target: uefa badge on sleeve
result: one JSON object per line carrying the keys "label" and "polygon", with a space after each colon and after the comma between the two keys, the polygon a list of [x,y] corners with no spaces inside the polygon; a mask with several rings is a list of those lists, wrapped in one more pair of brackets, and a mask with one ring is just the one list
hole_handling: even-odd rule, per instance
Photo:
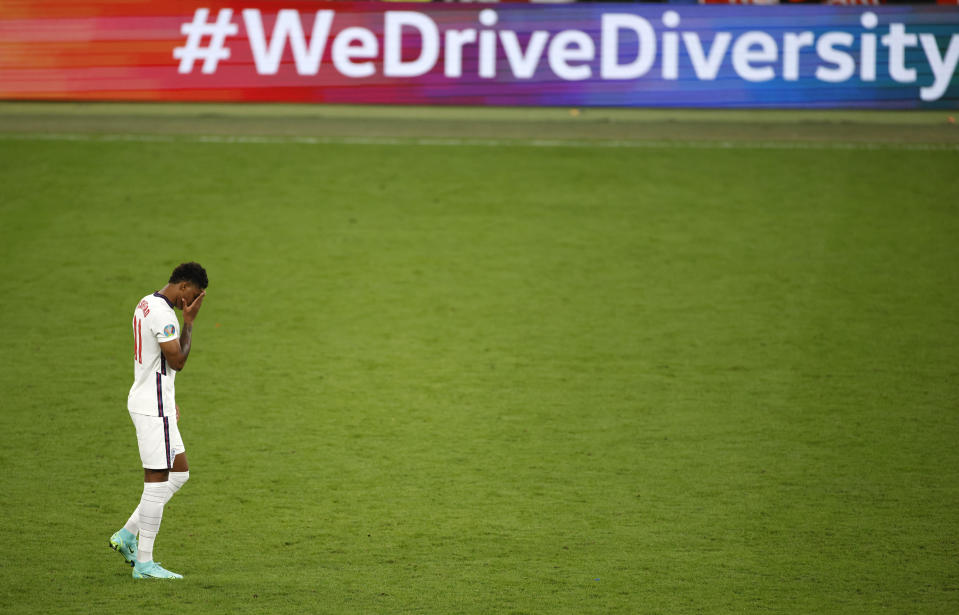
{"label": "uefa badge on sleeve", "polygon": [[163,332],[166,337],[172,337],[175,333],[176,330],[174,325],[170,324],[165,326]]}

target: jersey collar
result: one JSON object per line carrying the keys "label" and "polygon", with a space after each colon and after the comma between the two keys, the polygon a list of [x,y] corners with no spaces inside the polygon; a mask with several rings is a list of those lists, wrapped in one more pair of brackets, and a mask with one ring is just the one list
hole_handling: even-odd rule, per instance
{"label": "jersey collar", "polygon": [[158,291],[157,291],[153,293],[153,296],[161,298],[168,304],[171,309],[173,309],[174,305],[166,296],[162,294]]}

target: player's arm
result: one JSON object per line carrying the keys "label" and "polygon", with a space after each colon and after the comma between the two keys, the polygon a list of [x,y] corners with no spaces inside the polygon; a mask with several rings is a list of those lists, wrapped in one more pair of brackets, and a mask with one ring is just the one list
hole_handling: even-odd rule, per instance
{"label": "player's arm", "polygon": [[168,364],[176,371],[180,371],[184,368],[192,346],[192,333],[193,321],[202,303],[205,292],[204,290],[191,304],[183,308],[184,320],[180,338],[160,343],[161,350]]}
{"label": "player's arm", "polygon": [[181,371],[184,367],[190,352],[191,344],[192,323],[188,324],[184,324],[180,338],[165,342],[160,343],[161,350],[165,358],[168,365],[177,371]]}

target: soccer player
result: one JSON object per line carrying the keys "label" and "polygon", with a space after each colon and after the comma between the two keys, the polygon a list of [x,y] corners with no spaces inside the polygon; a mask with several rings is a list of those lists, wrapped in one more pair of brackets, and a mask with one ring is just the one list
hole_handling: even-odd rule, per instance
{"label": "soccer player", "polygon": [[[208,282],[206,271],[199,263],[189,262],[176,267],[164,288],[143,298],[136,307],[133,318],[134,350],[134,382],[128,395],[128,409],[136,430],[140,455],[145,475],[142,495],[138,506],[124,526],[110,538],[110,544],[133,569],[132,578],[183,578],[178,574],[168,571],[153,561],[153,546],[161,522],[164,506],[189,479],[189,470],[183,442],[178,429],[179,409],[175,402],[174,382],[177,372],[183,370],[191,350],[193,322],[202,304]],[[183,311],[183,325],[180,329],[174,307]]]}

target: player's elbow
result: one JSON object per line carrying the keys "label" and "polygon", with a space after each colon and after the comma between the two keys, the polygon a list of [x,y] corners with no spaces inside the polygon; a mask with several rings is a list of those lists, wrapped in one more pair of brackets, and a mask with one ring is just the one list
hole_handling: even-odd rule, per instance
{"label": "player's elbow", "polygon": [[185,366],[186,362],[186,357],[180,356],[176,356],[172,357],[168,357],[167,361],[171,368],[177,371],[182,371]]}

